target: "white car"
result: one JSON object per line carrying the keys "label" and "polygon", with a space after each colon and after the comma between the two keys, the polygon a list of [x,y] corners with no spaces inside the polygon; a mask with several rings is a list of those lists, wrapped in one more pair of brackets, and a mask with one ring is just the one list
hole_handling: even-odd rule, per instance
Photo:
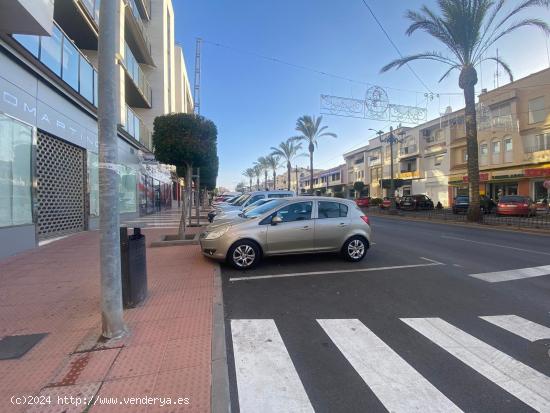
{"label": "white car", "polygon": [[222,220],[226,221],[231,220],[237,218],[242,214],[246,213],[255,208],[266,203],[270,202],[274,200],[274,198],[264,198],[256,201],[241,210],[242,209],[223,210],[218,213],[214,217],[212,222],[217,223]]}
{"label": "white car", "polygon": [[229,203],[216,206],[214,210],[209,212],[208,216],[209,222],[213,222],[214,217],[222,212],[227,212],[231,210],[236,210],[240,211],[258,200],[266,198],[286,198],[295,196],[294,191],[278,190],[273,190],[271,191],[256,191],[245,194],[233,201]]}

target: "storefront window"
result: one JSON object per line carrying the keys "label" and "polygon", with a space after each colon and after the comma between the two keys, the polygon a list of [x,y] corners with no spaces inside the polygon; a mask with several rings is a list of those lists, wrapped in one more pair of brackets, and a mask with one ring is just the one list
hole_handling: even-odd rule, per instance
{"label": "storefront window", "polygon": [[40,60],[52,71],[59,76],[61,75],[61,65],[62,43],[63,38],[61,32],[58,27],[54,26],[51,36],[43,36],[41,40],[41,45]]}
{"label": "storefront window", "polygon": [[0,114],[0,227],[28,224],[32,224],[32,198],[31,191],[32,187],[31,156],[33,133],[32,127]]}
{"label": "storefront window", "polygon": [[82,55],[80,58],[80,94],[91,103],[95,102],[94,101],[94,85],[93,87],[94,79],[94,71],[90,63],[87,62],[85,58]]}
{"label": "storefront window", "polygon": [[99,216],[99,186],[98,163],[98,155],[91,152],[88,152],[87,156],[88,178],[89,205],[89,212],[90,216]]}
{"label": "storefront window", "polygon": [[136,212],[137,196],[137,176],[136,172],[132,169],[121,165],[121,171],[119,191],[119,213],[129,213]]}
{"label": "storefront window", "polygon": [[549,193],[550,191],[543,186],[544,182],[542,181],[536,181],[538,182],[534,182],[534,199],[535,201],[539,201],[544,199],[548,200],[550,198]]}
{"label": "storefront window", "polygon": [[80,55],[74,45],[66,38],[63,43],[62,74],[62,79],[68,84],[75,90],[78,91],[79,75],[79,61]]}

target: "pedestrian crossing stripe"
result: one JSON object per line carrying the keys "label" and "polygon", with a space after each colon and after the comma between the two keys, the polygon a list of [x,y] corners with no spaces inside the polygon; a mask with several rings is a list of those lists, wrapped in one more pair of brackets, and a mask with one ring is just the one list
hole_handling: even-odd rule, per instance
{"label": "pedestrian crossing stripe", "polygon": [[[316,321],[388,411],[393,412],[461,412],[460,408],[400,356],[387,344],[358,319],[320,319]],[[274,320],[270,319],[231,320],[231,330],[240,412],[313,412],[314,410]],[[404,323],[495,384],[537,411],[550,413],[550,378],[440,318],[400,318]],[[514,315],[481,316],[480,318],[529,341],[550,338],[550,328]]]}

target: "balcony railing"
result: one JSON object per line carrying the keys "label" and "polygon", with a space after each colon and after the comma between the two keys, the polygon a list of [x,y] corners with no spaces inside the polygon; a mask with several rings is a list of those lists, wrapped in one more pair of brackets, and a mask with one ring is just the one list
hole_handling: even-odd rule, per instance
{"label": "balcony railing", "polygon": [[400,148],[399,152],[400,156],[403,156],[413,154],[417,152],[418,150],[418,149],[417,145],[411,145],[409,146]]}
{"label": "balcony railing", "polygon": [[91,104],[97,107],[97,72],[84,55],[76,46],[68,36],[59,27],[56,22],[51,36],[45,36],[23,35],[14,34],[13,38],[66,84]]}
{"label": "balcony railing", "polygon": [[134,83],[139,90],[142,95],[150,106],[152,101],[152,90],[150,85],[138,62],[127,44],[125,44],[125,55],[123,63],[127,73]]}
{"label": "balcony railing", "polygon": [[151,134],[149,130],[145,125],[138,115],[128,106],[126,108],[126,123],[124,126],[124,130],[137,141],[146,147],[151,150]]}
{"label": "balcony railing", "polygon": [[78,0],[84,7],[88,13],[91,18],[97,23],[95,24],[99,24],[99,9],[101,0]]}
{"label": "balcony railing", "polygon": [[143,42],[147,51],[150,57],[152,48],[151,46],[151,42],[146,29],[143,23],[142,17],[140,13],[139,9],[134,0],[125,0],[128,7],[130,11],[130,14],[132,17],[131,21],[133,22],[139,33],[138,36],[141,36]]}
{"label": "balcony railing", "polygon": [[478,130],[483,131],[487,130],[508,132],[517,131],[518,127],[517,122],[514,116],[510,115],[504,115],[506,116],[501,116],[481,118],[478,121]]}

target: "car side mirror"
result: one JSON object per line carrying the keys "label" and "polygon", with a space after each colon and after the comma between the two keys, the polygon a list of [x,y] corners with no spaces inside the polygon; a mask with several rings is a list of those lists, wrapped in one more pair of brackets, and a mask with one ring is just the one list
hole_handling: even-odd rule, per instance
{"label": "car side mirror", "polygon": [[274,215],[271,221],[271,225],[275,225],[279,224],[283,222],[283,220],[280,216],[276,215]]}

